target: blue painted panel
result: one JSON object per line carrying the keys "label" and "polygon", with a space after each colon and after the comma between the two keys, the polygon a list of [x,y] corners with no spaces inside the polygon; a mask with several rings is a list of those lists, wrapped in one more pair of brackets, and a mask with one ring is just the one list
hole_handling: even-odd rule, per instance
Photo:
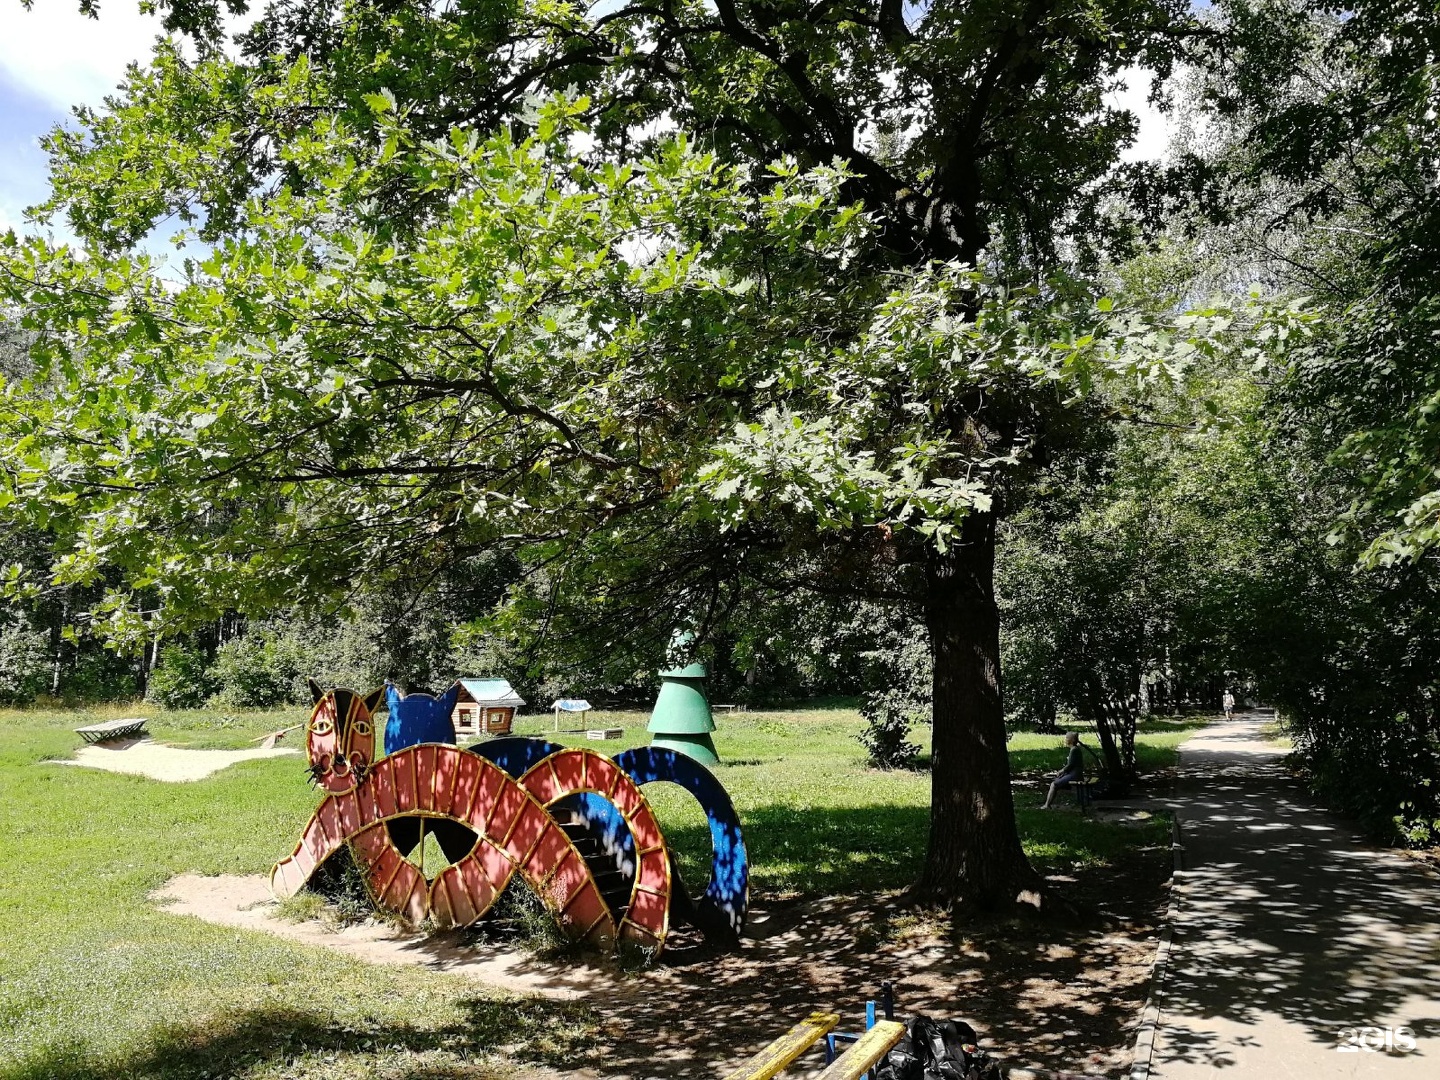
{"label": "blue painted panel", "polygon": [[388,715],[384,739],[385,754],[393,754],[408,747],[425,743],[456,744],[456,737],[451,717],[458,693],[458,686],[453,686],[438,698],[427,694],[411,694],[402,697],[394,685],[386,685],[386,695]]}
{"label": "blue painted panel", "polygon": [[688,790],[706,813],[711,833],[713,852],[711,877],[704,894],[696,903],[695,924],[707,934],[719,932],[737,936],[741,933],[748,911],[748,857],[739,820],[728,794],[715,776],[706,768],[691,758],[664,747],[647,746],[624,751],[615,757],[616,763],[640,785],[656,782],[672,782]]}

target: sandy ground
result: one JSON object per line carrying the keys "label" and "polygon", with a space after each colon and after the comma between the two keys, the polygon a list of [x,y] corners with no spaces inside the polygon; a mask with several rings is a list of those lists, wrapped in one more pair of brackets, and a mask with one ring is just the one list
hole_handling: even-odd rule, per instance
{"label": "sandy ground", "polygon": [[481,982],[517,992],[571,1000],[585,996],[607,979],[602,971],[541,964],[524,952],[504,953],[465,946],[462,933],[422,934],[375,921],[334,929],[319,921],[293,922],[275,916],[276,902],[264,877],[229,875],[209,877],[187,873],[172,879],[151,897],[172,914],[188,915],[222,925],[258,930],[303,943],[329,948],[366,962],[418,965],[475,978]]}
{"label": "sandy ground", "polygon": [[605,960],[546,962],[521,951],[468,944],[462,934],[425,936],[372,923],[336,930],[318,922],[295,924],[277,918],[264,878],[180,876],[154,896],[168,911],[338,950],[369,962],[418,964],[516,991],[587,1002],[600,1015],[604,1042],[587,1068],[567,1075],[685,1080],[720,1075],[816,1008],[842,1013],[842,1030],[861,1030],[865,999],[878,996],[881,980],[893,981],[898,1014],[964,1018],[975,1024],[984,1044],[1009,1065],[1119,1075],[1128,1069],[1155,950],[1169,867],[1169,851],[1138,857],[1131,863],[1056,883],[1082,910],[1072,922],[966,927],[961,933],[909,911],[891,896],[756,902],[740,948],[719,953],[685,931],[672,934],[660,967],[636,974],[622,973]]}
{"label": "sandy ground", "polygon": [[73,759],[56,759],[41,763],[89,767],[123,774],[140,775],[164,782],[190,782],[204,779],[231,765],[242,761],[298,754],[300,750],[288,748],[229,750],[196,750],[173,747],[147,739],[131,739],[81,746]]}

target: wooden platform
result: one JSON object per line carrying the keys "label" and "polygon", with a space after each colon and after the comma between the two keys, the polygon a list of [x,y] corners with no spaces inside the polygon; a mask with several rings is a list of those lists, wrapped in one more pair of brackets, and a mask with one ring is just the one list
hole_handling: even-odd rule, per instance
{"label": "wooden platform", "polygon": [[122,718],[98,724],[81,727],[74,730],[88,743],[96,743],[140,736],[145,734],[144,728],[149,718]]}
{"label": "wooden platform", "polygon": [[587,739],[595,741],[618,739],[622,738],[624,734],[624,729],[619,727],[614,728],[592,729],[587,729],[586,734]]}

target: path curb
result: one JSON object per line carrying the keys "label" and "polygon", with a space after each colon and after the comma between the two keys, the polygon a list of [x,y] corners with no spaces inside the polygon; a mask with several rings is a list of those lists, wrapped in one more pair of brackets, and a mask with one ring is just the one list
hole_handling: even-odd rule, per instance
{"label": "path curb", "polygon": [[[1184,852],[1178,807],[1172,809],[1171,847],[1173,860],[1171,893],[1152,968],[1149,990],[1137,1034],[1129,1080],[1149,1080],[1150,1073],[1160,1022],[1160,1001],[1161,989],[1168,964],[1178,912],[1178,874],[1184,870]],[[1176,775],[1178,784],[1179,765],[1177,760]]]}

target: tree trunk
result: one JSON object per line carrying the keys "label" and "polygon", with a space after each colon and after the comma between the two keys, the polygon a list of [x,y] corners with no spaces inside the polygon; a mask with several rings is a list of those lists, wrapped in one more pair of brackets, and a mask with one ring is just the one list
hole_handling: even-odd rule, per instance
{"label": "tree trunk", "polygon": [[977,910],[1004,911],[1022,904],[1040,907],[1042,883],[1023,853],[1016,825],[1004,725],[999,656],[999,618],[994,596],[995,523],[992,514],[971,514],[966,520],[959,543],[943,555],[931,551],[926,565],[926,613],[933,659],[933,738],[931,830],[924,869],[914,891],[918,898]]}

